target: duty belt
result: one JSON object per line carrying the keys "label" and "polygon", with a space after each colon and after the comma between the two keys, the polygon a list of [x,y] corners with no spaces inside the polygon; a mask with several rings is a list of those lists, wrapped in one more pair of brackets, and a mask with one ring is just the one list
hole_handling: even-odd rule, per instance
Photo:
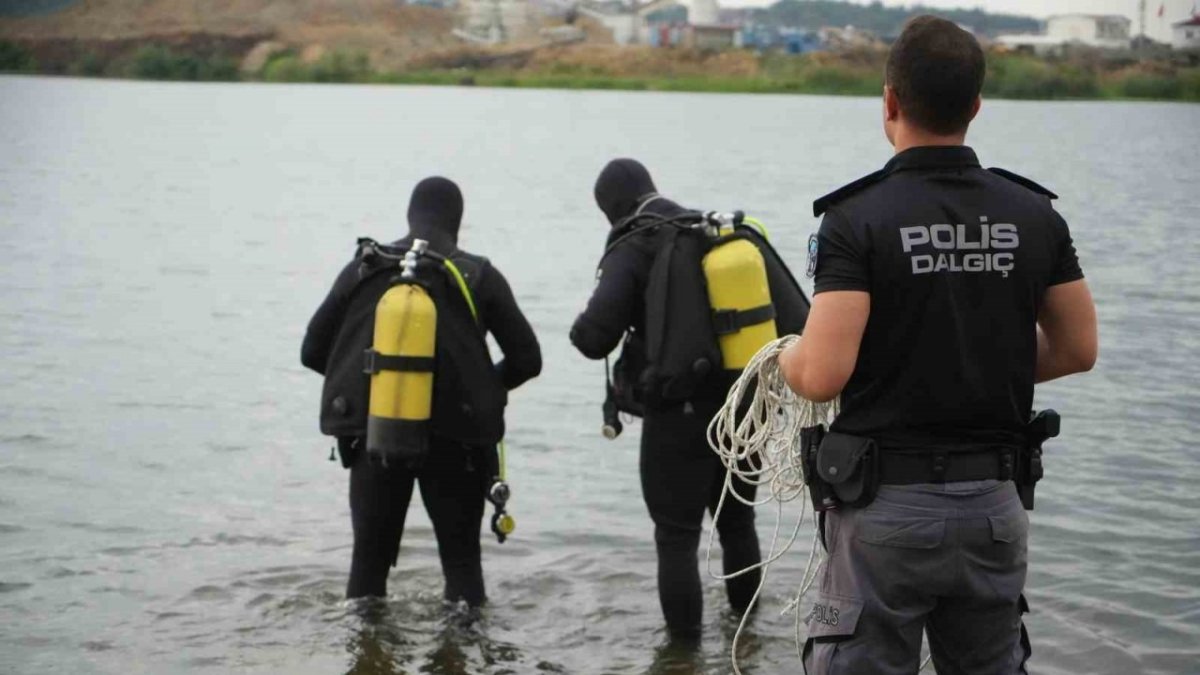
{"label": "duty belt", "polygon": [[1016,450],[1005,448],[1001,449],[971,452],[931,452],[911,453],[879,452],[880,485],[904,485],[924,483],[938,483],[983,480],[999,480],[1004,481],[1013,479]]}

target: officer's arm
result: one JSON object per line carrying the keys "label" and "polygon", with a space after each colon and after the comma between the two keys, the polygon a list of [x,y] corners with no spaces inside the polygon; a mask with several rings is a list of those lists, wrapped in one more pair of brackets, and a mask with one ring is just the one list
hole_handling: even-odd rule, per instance
{"label": "officer's arm", "polygon": [[350,293],[357,282],[357,260],[354,260],[343,269],[326,297],[309,322],[301,348],[301,364],[319,374],[324,375],[329,353],[344,316]]}
{"label": "officer's arm", "polygon": [[1036,380],[1040,383],[1068,375],[1091,370],[1097,358],[1098,350],[1098,332],[1096,311],[1090,290],[1084,278],[1071,282],[1050,286],[1046,292],[1038,318]]}
{"label": "officer's arm", "polygon": [[509,284],[496,267],[490,267],[482,286],[486,289],[483,312],[489,329],[505,357],[495,366],[506,389],[511,390],[540,374],[543,365],[540,346],[531,325],[519,307]]}
{"label": "officer's arm", "polygon": [[862,291],[831,291],[817,294],[814,298],[801,341],[792,345],[779,356],[779,364],[785,379],[794,392],[806,399],[817,402],[829,401],[840,393],[853,373],[870,310],[870,294]]}
{"label": "officer's arm", "polygon": [[869,247],[866,240],[837,208],[831,208],[825,215],[818,232],[815,264],[814,297],[801,341],[791,346],[781,354],[778,363],[789,386],[799,395],[811,401],[822,402],[830,400],[840,394],[854,371],[870,310],[870,296]]}
{"label": "officer's arm", "polygon": [[631,325],[635,310],[638,306],[639,277],[644,261],[645,254],[630,243],[613,250],[602,262],[596,287],[584,311],[576,319],[570,331],[571,342],[586,358],[601,359],[617,347],[624,333]]}

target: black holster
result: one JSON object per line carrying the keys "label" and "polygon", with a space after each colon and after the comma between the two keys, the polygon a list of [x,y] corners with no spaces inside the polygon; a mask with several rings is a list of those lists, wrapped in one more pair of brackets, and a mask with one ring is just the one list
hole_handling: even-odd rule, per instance
{"label": "black holster", "polygon": [[1056,411],[1048,409],[1033,414],[1026,428],[1026,443],[1020,454],[1015,479],[1019,497],[1026,510],[1034,510],[1034,494],[1036,483],[1045,475],[1042,459],[1043,452],[1042,445],[1048,439],[1058,436],[1061,428],[1061,418]]}
{"label": "black holster", "polygon": [[860,508],[869,505],[875,498],[879,485],[878,449],[873,439],[835,432],[826,432],[823,426],[803,429],[801,433],[801,453],[805,471],[805,479],[815,511],[822,512],[842,505]]}

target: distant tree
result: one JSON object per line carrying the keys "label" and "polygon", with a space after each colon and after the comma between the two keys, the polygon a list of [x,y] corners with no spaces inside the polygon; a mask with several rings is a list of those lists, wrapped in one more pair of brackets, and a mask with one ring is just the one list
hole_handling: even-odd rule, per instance
{"label": "distant tree", "polygon": [[17,43],[0,40],[0,72],[18,73],[23,72],[34,72],[37,68],[37,64],[32,54],[25,48]]}

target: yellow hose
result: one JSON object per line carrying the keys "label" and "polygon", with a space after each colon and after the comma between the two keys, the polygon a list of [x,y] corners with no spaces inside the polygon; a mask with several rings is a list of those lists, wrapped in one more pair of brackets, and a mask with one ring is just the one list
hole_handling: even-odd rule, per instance
{"label": "yellow hose", "polygon": [[769,240],[769,234],[764,224],[756,218],[749,216],[744,216],[742,222],[750,225],[756,228],[760,232],[764,239]]}
{"label": "yellow hose", "polygon": [[445,266],[456,280],[465,299],[472,315],[476,322],[479,322],[478,312],[471,293],[465,279],[458,268],[448,257],[443,260]]}

